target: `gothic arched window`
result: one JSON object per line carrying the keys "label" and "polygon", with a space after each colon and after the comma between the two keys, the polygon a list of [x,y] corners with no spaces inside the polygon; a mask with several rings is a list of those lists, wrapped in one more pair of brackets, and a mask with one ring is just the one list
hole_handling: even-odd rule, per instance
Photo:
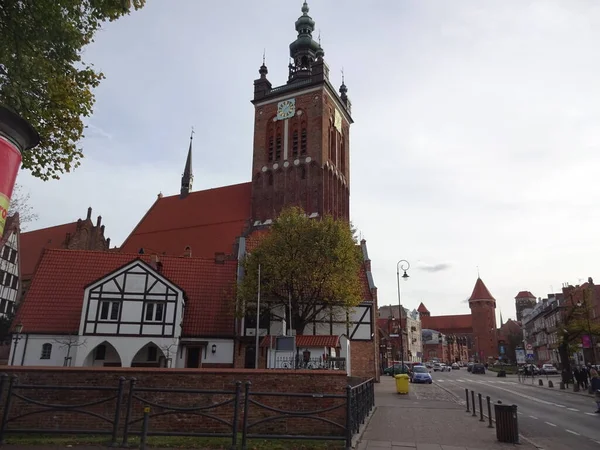
{"label": "gothic arched window", "polygon": [[42,350],[40,359],[50,359],[51,357],[52,348],[52,344],[48,343],[44,343],[42,347]]}

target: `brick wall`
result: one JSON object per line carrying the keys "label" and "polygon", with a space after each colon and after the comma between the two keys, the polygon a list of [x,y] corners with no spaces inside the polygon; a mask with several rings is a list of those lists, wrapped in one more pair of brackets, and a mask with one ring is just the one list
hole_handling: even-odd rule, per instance
{"label": "brick wall", "polygon": [[[145,400],[162,406],[189,407],[216,405],[233,399],[237,381],[251,381],[251,392],[271,393],[335,394],[344,395],[348,380],[344,373],[312,371],[221,369],[71,368],[49,368],[15,367],[6,369],[5,374],[18,376],[18,385],[80,386],[92,389],[105,386],[117,388],[120,377],[125,378],[120,426],[122,430],[126,414],[126,403],[131,379],[135,378],[136,389],[155,388],[208,390],[220,392],[196,393],[135,390],[131,411],[131,422],[142,418]],[[89,403],[102,399],[110,399],[106,402],[81,408],[109,418],[114,417],[116,406],[115,391],[87,390],[59,390],[46,388],[32,389],[19,389],[18,393],[34,400],[46,403],[68,405]],[[27,416],[8,424],[8,430],[17,428],[90,430],[111,431],[111,423],[89,415],[53,411],[48,413]],[[227,426],[210,418],[179,411],[150,419],[150,431],[183,431],[192,429],[196,432],[227,432]],[[340,435],[344,431],[339,428],[316,420],[298,418],[289,418],[281,420],[274,420],[250,429],[251,433]],[[284,410],[305,411],[325,409],[345,402],[344,398],[295,397],[283,396],[274,397],[262,396],[251,396],[256,402]],[[12,396],[11,418],[40,408]],[[229,422],[233,420],[233,402],[204,411]],[[277,414],[255,404],[250,404],[248,419],[251,423]],[[339,424],[345,425],[345,407],[318,414]],[[165,412],[164,408],[155,405],[151,407],[151,414]],[[7,382],[2,391],[2,412],[5,407]],[[140,431],[141,420],[131,426],[134,431]],[[239,424],[243,418],[243,411],[240,407]]]}
{"label": "brick wall", "polygon": [[379,372],[378,363],[376,357],[376,343],[375,339],[371,341],[351,341],[351,372],[354,377],[369,378],[374,378],[379,381]]}

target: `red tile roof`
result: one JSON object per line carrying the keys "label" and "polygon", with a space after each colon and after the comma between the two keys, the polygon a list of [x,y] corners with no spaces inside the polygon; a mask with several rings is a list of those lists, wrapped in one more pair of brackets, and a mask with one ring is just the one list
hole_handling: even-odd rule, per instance
{"label": "red tile roof", "polygon": [[417,307],[417,312],[422,313],[429,313],[429,311],[422,302],[421,302],[418,308]]}
{"label": "red tile roof", "polygon": [[218,252],[231,253],[237,237],[242,235],[243,230],[251,216],[251,182],[194,192],[182,199],[179,195],[158,198],[121,246],[122,252],[137,253],[143,247],[146,252],[179,256],[183,254],[186,247],[191,247],[193,256],[212,257]]}
{"label": "red tile roof", "polygon": [[[340,345],[339,340],[339,336],[327,335],[296,335],[296,347],[321,347],[338,348]],[[262,348],[274,347],[276,343],[276,336],[264,336],[261,341],[260,346]]]}
{"label": "red tile roof", "polygon": [[433,316],[428,317],[426,316],[421,318],[422,326],[423,329],[430,329],[442,332],[443,334],[445,331],[452,332],[456,332],[459,330],[472,330],[472,317],[469,313],[464,315]]}
{"label": "red tile roof", "polygon": [[[152,255],[142,255],[113,252],[48,249],[44,251],[30,288],[24,301],[18,310],[14,323],[22,323],[24,333],[36,333],[61,334],[76,333],[79,328],[85,287],[138,258],[146,262],[150,261]],[[184,336],[228,336],[233,335],[235,288],[237,261],[226,261],[221,264],[215,262],[214,258],[192,258],[161,256],[160,261],[163,265],[161,274],[185,291],[187,297],[182,332]]]}
{"label": "red tile roof", "polygon": [[475,285],[469,301],[482,300],[495,300],[485,285],[481,278],[478,278]]}
{"label": "red tile roof", "polygon": [[516,295],[515,299],[520,298],[531,298],[536,299],[536,297],[529,291],[521,291]]}
{"label": "red tile roof", "polygon": [[20,238],[20,253],[21,275],[25,278],[29,278],[34,274],[36,266],[44,249],[46,248],[53,249],[60,248],[64,245],[68,233],[75,234],[77,227],[77,222],[73,222],[51,227],[21,233]]}

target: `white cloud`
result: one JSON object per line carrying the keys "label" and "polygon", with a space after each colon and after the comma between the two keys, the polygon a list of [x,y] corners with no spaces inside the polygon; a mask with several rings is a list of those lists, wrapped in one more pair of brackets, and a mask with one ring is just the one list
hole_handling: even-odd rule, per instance
{"label": "white cloud", "polygon": [[[321,31],[333,85],[340,84],[339,70],[344,66],[355,120],[352,130],[352,220],[367,239],[381,305],[396,302],[395,263],[403,258],[415,263],[415,270],[402,286],[403,304],[414,308],[422,300],[433,314],[465,313],[469,308],[461,301],[471,293],[478,269],[506,318],[514,314],[514,295],[525,288],[540,297],[563,282],[592,276],[596,258],[593,240],[600,218],[596,206],[600,199],[600,187],[595,179],[600,165],[600,86],[596,80],[600,64],[595,57],[600,36],[600,5],[594,1],[466,1],[433,1],[375,2],[371,8],[356,0],[347,0],[342,8],[335,2],[311,2],[311,13]],[[103,217],[108,235],[119,245],[161,191],[168,194],[177,193],[191,125],[197,130],[194,152],[195,188],[200,189],[249,180],[253,129],[252,84],[266,46],[270,80],[277,86],[286,82],[288,45],[295,37],[294,25],[300,5],[274,0],[260,2],[213,2],[209,6],[193,0],[181,0],[176,8],[165,0],[149,2],[144,10],[107,26],[84,55],[108,77],[97,90],[97,104],[83,145],[87,156],[81,167],[58,182],[42,183],[22,174],[19,181],[30,189],[32,202],[40,216],[39,227],[81,218],[90,204]],[[453,261],[445,270],[417,270],[416,261]]]}

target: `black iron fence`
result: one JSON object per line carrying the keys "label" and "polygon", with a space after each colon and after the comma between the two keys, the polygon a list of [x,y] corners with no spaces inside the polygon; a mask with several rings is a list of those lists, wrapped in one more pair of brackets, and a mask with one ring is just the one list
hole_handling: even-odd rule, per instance
{"label": "black iron fence", "polygon": [[325,359],[321,357],[315,357],[305,358],[301,355],[296,355],[294,356],[276,356],[274,363],[276,369],[305,369],[312,370],[310,369],[327,370],[346,370],[346,358],[336,358],[332,357]]}
{"label": "black iron fence", "polygon": [[11,434],[47,434],[108,435],[112,446],[128,446],[131,436],[139,436],[142,450],[148,436],[176,436],[222,438],[230,442],[230,449],[237,450],[241,435],[241,449],[246,450],[250,439],[281,439],[342,441],[348,449],[352,447],[352,437],[357,433],[374,406],[374,381],[370,379],[354,386],[347,386],[345,392],[336,394],[320,393],[266,392],[253,391],[251,382],[246,382],[243,389],[240,380],[230,389],[208,390],[138,386],[137,380],[120,378],[115,386],[65,386],[20,384],[16,376],[1,375],[0,380],[0,405],[3,409],[0,431],[0,445]]}

